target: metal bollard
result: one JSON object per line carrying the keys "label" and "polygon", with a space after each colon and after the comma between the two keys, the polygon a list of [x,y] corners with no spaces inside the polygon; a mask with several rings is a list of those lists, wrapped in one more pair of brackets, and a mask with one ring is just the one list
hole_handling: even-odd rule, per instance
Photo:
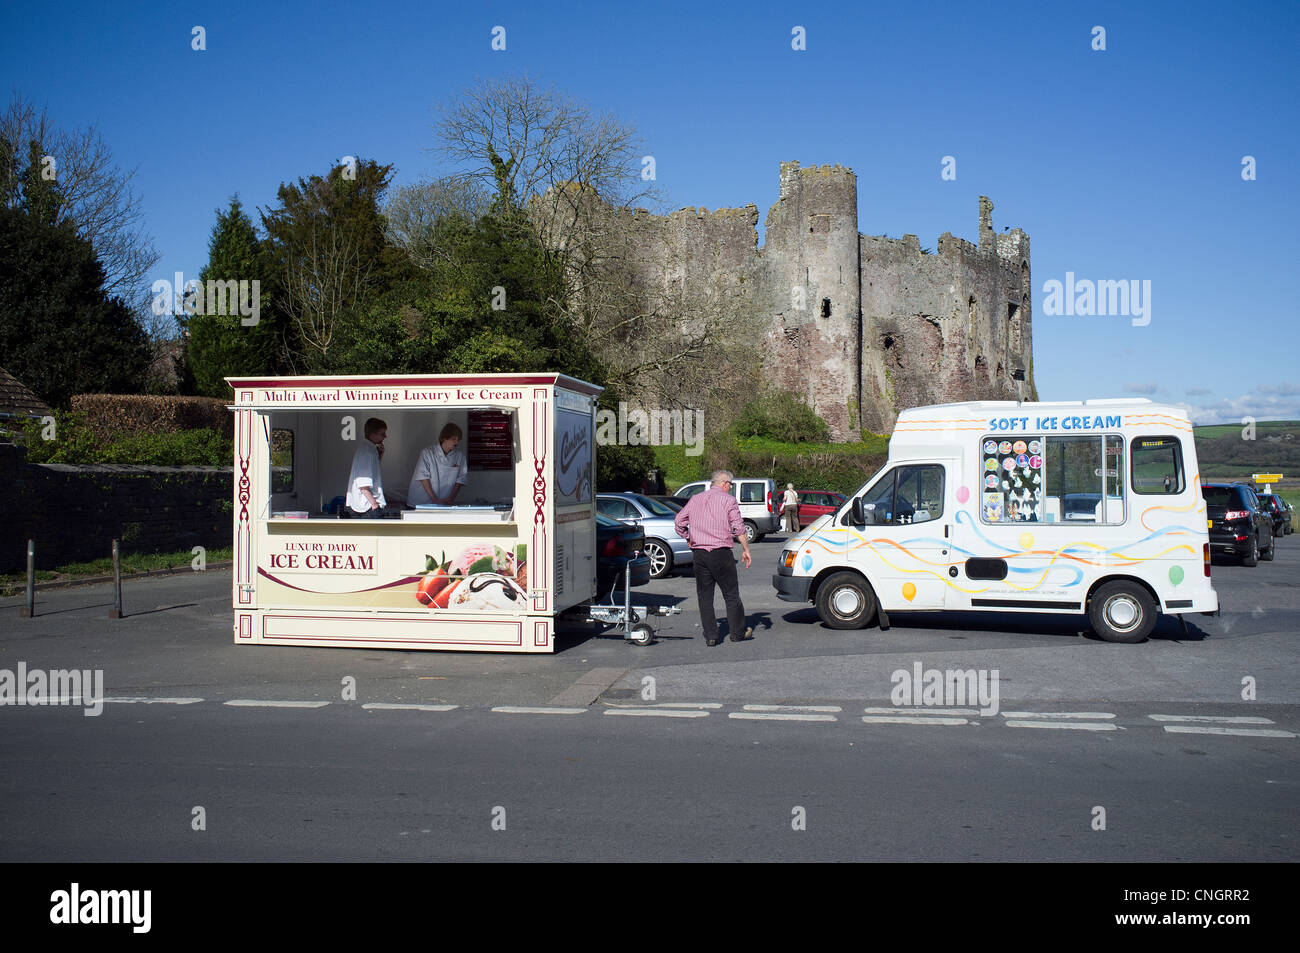
{"label": "metal bollard", "polygon": [[20,617],[27,618],[34,618],[34,540],[29,538],[27,552],[27,572],[26,605],[20,612]]}
{"label": "metal bollard", "polygon": [[122,607],[121,578],[120,551],[120,545],[118,540],[114,539],[112,545],[112,553],[115,581],[115,606],[109,613],[109,619],[119,619],[123,618]]}

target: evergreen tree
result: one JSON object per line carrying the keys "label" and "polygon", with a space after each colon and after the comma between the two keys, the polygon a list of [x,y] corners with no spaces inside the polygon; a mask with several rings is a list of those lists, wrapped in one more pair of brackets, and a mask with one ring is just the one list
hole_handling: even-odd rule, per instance
{"label": "evergreen tree", "polygon": [[198,276],[206,289],[209,281],[248,281],[251,295],[252,282],[258,282],[257,324],[247,326],[237,308],[227,307],[228,315],[219,315],[211,296],[204,294],[204,313],[185,316],[182,322],[187,333],[186,382],[195,392],[206,396],[229,397],[229,386],[223,379],[228,376],[274,374],[277,368],[279,329],[271,285],[266,276],[267,264],[265,251],[252,222],[236,195],[225,212],[218,209],[209,244],[209,260]]}
{"label": "evergreen tree", "polygon": [[150,358],[146,336],[123,301],[105,294],[105,272],[90,243],[79,237],[71,220],[56,224],[49,218],[49,202],[58,198],[49,191],[35,190],[40,197],[33,212],[24,205],[0,208],[0,359],[5,369],[54,407],[65,407],[73,394],[95,392],[138,393]]}

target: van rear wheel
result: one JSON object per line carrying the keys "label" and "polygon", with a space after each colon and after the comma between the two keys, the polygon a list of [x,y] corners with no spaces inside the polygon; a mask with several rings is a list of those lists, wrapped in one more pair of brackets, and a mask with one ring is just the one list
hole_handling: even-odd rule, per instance
{"label": "van rear wheel", "polygon": [[877,614],[876,597],[869,583],[856,573],[840,572],[829,577],[818,588],[816,606],[820,619],[829,627],[836,629],[854,629],[866,627]]}
{"label": "van rear wheel", "polygon": [[1124,580],[1117,580],[1103,585],[1094,593],[1088,608],[1089,619],[1095,632],[1106,641],[1121,643],[1137,643],[1145,641],[1156,624],[1156,606],[1148,591],[1139,584]]}

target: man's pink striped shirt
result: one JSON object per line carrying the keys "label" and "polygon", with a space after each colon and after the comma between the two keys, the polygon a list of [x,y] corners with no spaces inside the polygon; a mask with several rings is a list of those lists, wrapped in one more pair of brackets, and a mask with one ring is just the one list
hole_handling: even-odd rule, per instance
{"label": "man's pink striped shirt", "polygon": [[688,538],[691,548],[708,550],[733,547],[733,537],[745,535],[745,528],[737,501],[730,492],[716,487],[711,488],[692,497],[674,519],[674,525],[678,532]]}

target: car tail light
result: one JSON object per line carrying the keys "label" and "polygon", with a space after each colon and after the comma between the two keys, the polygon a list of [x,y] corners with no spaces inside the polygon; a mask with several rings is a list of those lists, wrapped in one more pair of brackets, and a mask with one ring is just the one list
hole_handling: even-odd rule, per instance
{"label": "car tail light", "polygon": [[769,490],[769,494],[767,500],[767,508],[770,513],[775,512],[774,503],[775,490]]}
{"label": "car tail light", "polygon": [[1229,510],[1225,512],[1224,519],[1228,520],[1247,519],[1250,515],[1248,510]]}
{"label": "car tail light", "polygon": [[1211,574],[1211,564],[1210,547],[1208,543],[1204,543],[1203,546],[1203,558],[1204,574],[1206,578],[1209,578]]}
{"label": "car tail light", "polygon": [[624,542],[621,536],[614,536],[607,541],[602,548],[601,555],[605,557],[621,557],[625,555],[625,547]]}

